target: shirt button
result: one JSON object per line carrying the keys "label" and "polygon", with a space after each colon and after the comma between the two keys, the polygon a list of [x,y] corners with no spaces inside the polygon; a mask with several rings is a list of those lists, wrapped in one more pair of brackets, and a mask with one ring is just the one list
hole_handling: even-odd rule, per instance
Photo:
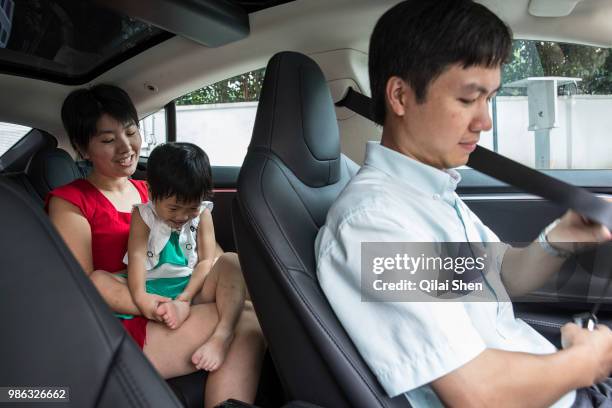
{"label": "shirt button", "polygon": [[436,200],[440,200],[441,196],[440,195],[436,193],[436,194],[433,195],[433,199]]}

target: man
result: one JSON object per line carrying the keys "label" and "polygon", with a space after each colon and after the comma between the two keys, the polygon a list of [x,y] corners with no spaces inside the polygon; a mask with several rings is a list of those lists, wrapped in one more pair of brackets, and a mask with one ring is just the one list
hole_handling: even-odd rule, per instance
{"label": "man", "polygon": [[[469,0],[407,0],[390,9],[378,22],[370,39],[369,68],[375,118],[383,127],[381,143],[368,143],[364,165],[333,205],[315,243],[319,282],[336,314],[363,357],[390,397],[404,393],[413,406],[544,406],[567,407],[597,398],[583,389],[606,378],[612,370],[612,332],[603,325],[590,332],[570,323],[562,328],[565,349],[560,351],[525,323],[515,318],[511,302],[361,302],[361,242],[496,242],[500,241],[461,200],[454,191],[461,177],[453,168],[466,164],[481,134],[492,127],[488,103],[500,86],[500,67],[511,51],[511,34],[507,26],[486,8]],[[557,271],[575,242],[603,242],[612,237],[605,227],[588,223],[571,211],[548,229],[541,239],[522,249],[507,248],[483,278],[493,286],[497,283],[511,295],[527,293],[543,283]]]}

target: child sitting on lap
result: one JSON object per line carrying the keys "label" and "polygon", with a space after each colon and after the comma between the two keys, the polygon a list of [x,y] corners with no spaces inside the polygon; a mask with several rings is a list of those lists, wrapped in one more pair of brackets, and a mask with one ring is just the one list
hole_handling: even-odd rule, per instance
{"label": "child sitting on lap", "polygon": [[[222,363],[233,338],[234,329],[244,305],[245,289],[241,271],[235,256],[233,262],[225,262],[222,268],[212,268],[218,256],[211,211],[214,203],[205,200],[212,196],[212,183],[211,170],[207,155],[198,146],[188,143],[167,143],[154,149],[148,160],[147,176],[149,187],[150,199],[148,203],[135,205],[132,215],[128,245],[128,252],[124,261],[128,266],[128,287],[135,303],[145,317],[165,323],[169,329],[176,329],[188,318],[191,304],[216,302],[219,315],[219,321],[212,335],[191,357],[196,368],[214,372]],[[168,299],[160,303],[159,295]]]}

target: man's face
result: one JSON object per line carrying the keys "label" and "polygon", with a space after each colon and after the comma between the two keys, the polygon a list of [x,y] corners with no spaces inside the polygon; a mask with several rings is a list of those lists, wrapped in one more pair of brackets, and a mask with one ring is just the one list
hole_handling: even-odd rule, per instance
{"label": "man's face", "polygon": [[398,117],[395,140],[398,150],[422,162],[440,169],[454,168],[466,164],[480,137],[480,132],[490,130],[492,123],[489,113],[489,102],[500,86],[500,67],[491,68],[473,67],[465,69],[458,65],[453,65],[431,82],[424,102],[420,104],[416,102],[413,91],[403,93],[405,113]]}

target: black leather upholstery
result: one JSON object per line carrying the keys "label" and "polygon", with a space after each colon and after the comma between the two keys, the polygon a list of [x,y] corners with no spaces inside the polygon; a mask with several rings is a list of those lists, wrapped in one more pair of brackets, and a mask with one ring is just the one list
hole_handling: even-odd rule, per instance
{"label": "black leather upholstery", "polygon": [[30,160],[26,169],[26,173],[32,185],[38,194],[40,199],[44,200],[48,192],[55,188],[69,183],[78,178],[84,177],[82,173],[73,159],[66,151],[58,148],[46,148],[35,153]]}
{"label": "black leather upholstery", "polygon": [[389,399],[361,358],[335,316],[317,282],[314,252],[314,241],[319,228],[323,225],[328,209],[357,169],[356,165],[340,153],[338,131],[332,99],[321,70],[310,58],[296,53],[284,52],[274,56],[268,64],[258,108],[252,141],[239,176],[237,199],[233,206],[234,233],[247,284],[272,355],[289,399],[297,399],[328,407],[390,407],[409,406],[405,397]]}
{"label": "black leather upholstery", "polygon": [[31,386],[53,385],[70,387],[70,404],[59,405],[78,407],[180,407],[179,403],[165,382],[156,372],[110,311],[50,223],[46,215],[30,198],[23,195],[11,184],[0,179],[0,241],[2,245],[2,270],[0,274],[0,308],[3,312],[3,329],[0,338],[0,385]]}

